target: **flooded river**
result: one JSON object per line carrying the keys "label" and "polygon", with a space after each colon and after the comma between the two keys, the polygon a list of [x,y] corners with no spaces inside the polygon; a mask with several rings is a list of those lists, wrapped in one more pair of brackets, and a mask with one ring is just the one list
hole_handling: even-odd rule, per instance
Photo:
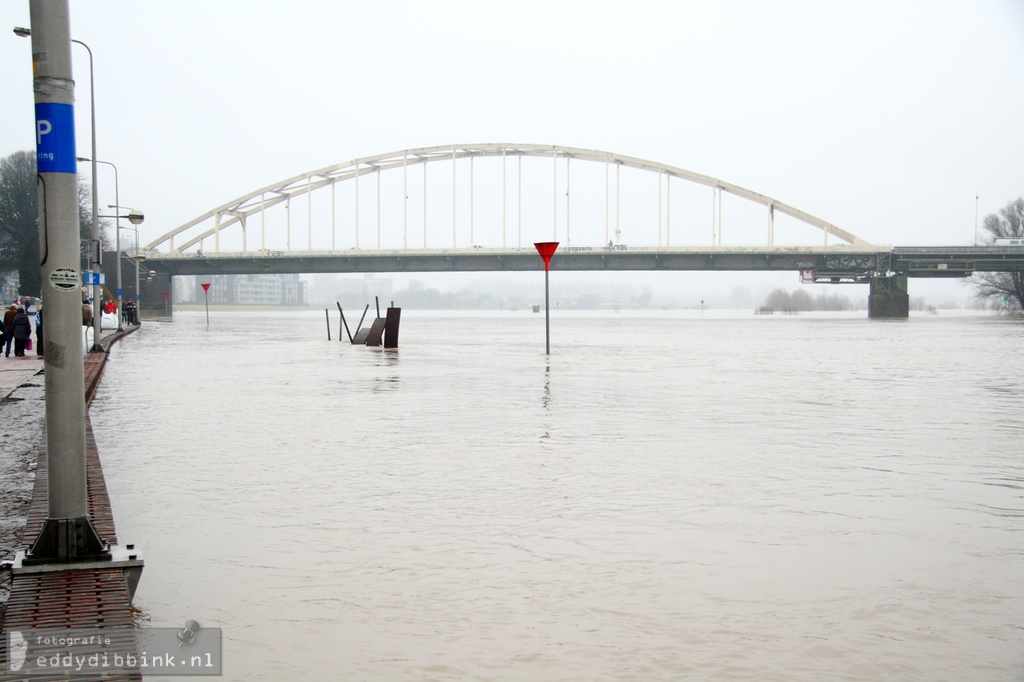
{"label": "flooded river", "polygon": [[559,313],[552,316],[552,356],[544,356],[544,318],[526,311],[403,314],[400,350],[386,351],[339,343],[336,313],[328,342],[323,313],[214,313],[154,320],[114,347],[91,411],[121,541],[141,544],[147,565],[135,600],[152,626],[182,627],[188,619],[223,630],[224,679],[467,680],[1022,680],[1024,669],[1024,325],[993,316],[943,315],[869,322],[864,313],[778,316],[705,312]]}

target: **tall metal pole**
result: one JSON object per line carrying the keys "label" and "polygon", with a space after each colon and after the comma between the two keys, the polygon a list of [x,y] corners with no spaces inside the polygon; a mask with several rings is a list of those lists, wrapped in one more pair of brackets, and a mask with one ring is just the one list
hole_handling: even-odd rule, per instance
{"label": "tall metal pole", "polygon": [[[98,275],[101,269],[101,249],[98,216],[98,188],[97,169],[95,97],[93,55],[89,46],[81,41],[72,39],[69,41],[84,46],[89,56],[90,92],[91,124],[92,216],[91,239],[91,255],[90,270]],[[100,303],[102,290],[99,284],[93,284],[93,342],[92,351],[103,351],[100,343],[102,312]]]}
{"label": "tall metal pole", "polygon": [[616,221],[615,240],[616,244],[621,243],[621,225],[620,218],[621,214],[620,210],[621,204],[620,181],[621,177],[621,162],[617,162],[616,171]]}
{"label": "tall metal pole", "polygon": [[407,171],[407,152],[403,157],[403,249],[408,249],[408,198]]}
{"label": "tall metal pole", "polygon": [[475,196],[474,198],[475,190],[474,165],[475,157],[471,156],[470,159],[470,243],[471,245],[475,244],[475,236],[474,232],[475,218]]}
{"label": "tall metal pole", "polygon": [[506,162],[506,149],[503,145],[502,152],[502,247],[506,248],[506,226],[507,218],[506,205],[507,201],[506,188],[506,179],[507,175]]}
{"label": "tall metal pole", "polygon": [[557,240],[557,171],[557,151],[553,150],[553,219],[553,234],[552,239]]}
{"label": "tall metal pole", "polygon": [[[108,208],[113,208],[117,209],[117,218],[125,217],[121,215],[121,208],[129,210],[128,216],[135,234],[134,240],[133,259],[135,262],[135,284],[134,295],[136,308],[135,309],[135,325],[139,324],[140,306],[138,244],[138,232],[137,225],[142,222],[142,212],[128,207],[120,207],[118,198],[118,205],[108,205]],[[120,264],[121,256],[120,245],[118,245],[118,259]],[[118,223],[118,235],[121,228]],[[122,298],[119,292],[119,304]],[[119,330],[123,329],[119,321]]]}
{"label": "tall metal pole", "polygon": [[[80,292],[76,146],[74,134],[74,84],[71,65],[70,24],[67,0],[30,0],[36,124],[41,279],[46,292],[45,387],[48,479],[47,488],[48,517],[25,558],[25,563],[44,563],[76,561],[108,555],[107,546],[94,529],[88,515],[86,476],[86,444],[84,382],[84,366],[81,360],[81,305]],[[93,182],[94,230],[98,224],[94,173]]]}
{"label": "tall metal pole", "polygon": [[666,191],[666,246],[671,246],[671,231],[670,227],[671,223],[671,195],[670,191],[671,183],[671,174],[666,174],[666,179],[665,183]]}
{"label": "tall metal pole", "polygon": [[135,232],[135,242],[134,246],[135,258],[135,307],[136,324],[141,324],[141,302],[140,279],[139,246],[139,238],[137,225],[133,225]]}
{"label": "tall metal pole", "polygon": [[546,355],[550,355],[550,317],[549,294],[549,271],[546,267],[545,272],[545,326],[546,348]]}
{"label": "tall metal pole", "polygon": [[116,292],[118,312],[118,323],[117,327],[118,331],[123,331],[123,326],[121,321],[122,305],[122,271],[121,266],[120,229],[119,223],[120,219],[119,186],[118,171],[116,165],[111,162],[89,159],[78,157],[77,161],[91,161],[94,163],[100,163],[111,166],[114,170],[115,174],[115,193],[116,227],[117,233],[115,237],[115,247],[117,255],[116,259],[117,263],[116,268]]}
{"label": "tall metal pole", "polygon": [[115,170],[115,201],[116,207],[115,212],[117,216],[115,220],[116,232],[115,243],[116,257],[116,286],[117,308],[117,330],[122,332],[123,328],[122,321],[123,317],[122,274],[121,259],[120,236],[120,221],[119,184],[117,168],[113,163],[109,163]]}
{"label": "tall metal pole", "polygon": [[424,158],[423,165],[423,248],[427,249],[427,162]]}
{"label": "tall metal pole", "polygon": [[550,317],[549,294],[549,271],[550,261],[558,247],[558,242],[538,242],[534,244],[543,261],[545,270],[545,324],[546,354],[550,356]]}
{"label": "tall metal pole", "polygon": [[979,239],[979,235],[978,208],[978,204],[979,196],[980,195],[976,194],[976,204],[975,227],[975,236],[974,245],[977,246]]}
{"label": "tall metal pole", "polygon": [[453,215],[453,240],[452,245],[454,249],[456,246],[456,151],[453,147],[452,154],[452,159],[453,163],[452,170],[452,181],[453,191],[452,195]]}

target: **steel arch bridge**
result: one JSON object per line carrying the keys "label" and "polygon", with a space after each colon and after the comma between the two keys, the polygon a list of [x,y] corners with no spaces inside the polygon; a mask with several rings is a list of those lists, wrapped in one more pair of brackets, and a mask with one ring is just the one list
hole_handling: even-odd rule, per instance
{"label": "steel arch bridge", "polygon": [[[308,252],[360,248],[360,233],[368,228],[360,225],[360,199],[362,194],[363,212],[375,214],[376,248],[381,249],[382,235],[393,243],[397,240],[397,218],[389,218],[387,233],[383,229],[382,173],[388,177],[388,193],[401,201],[401,249],[459,247],[458,216],[463,216],[462,247],[477,247],[476,210],[477,159],[500,160],[501,176],[501,203],[501,247],[507,246],[511,202],[515,204],[517,244],[522,247],[524,204],[523,158],[552,161],[550,166],[535,164],[529,174],[528,202],[550,206],[552,235],[568,246],[572,245],[572,209],[581,210],[581,201],[571,202],[577,190],[571,183],[572,161],[590,162],[591,191],[581,192],[589,209],[587,240],[589,245],[619,243],[622,235],[622,168],[657,178],[657,246],[672,246],[672,187],[683,180],[686,186],[710,189],[710,231],[710,246],[723,248],[722,195],[730,195],[767,209],[763,245],[776,247],[775,214],[780,214],[819,231],[826,248],[830,240],[868,249],[874,245],[826,221],[777,200],[722,180],[662,163],[604,151],[549,145],[499,143],[426,147],[364,157],[304,173],[261,188],[215,208],[158,237],[143,248],[149,253],[166,257],[201,255],[212,250],[279,257],[283,252]],[[428,204],[428,165],[442,171],[445,163],[451,166],[450,193],[451,241],[438,233],[447,230],[447,207],[439,208],[436,186],[432,204]],[[422,241],[416,225],[414,244],[410,244],[410,192],[418,192],[422,181]],[[293,224],[293,200],[305,198],[306,244],[293,247],[293,236],[301,237],[301,227]],[[337,185],[347,183],[353,191],[341,200],[345,217],[339,246]],[[446,204],[449,179],[435,171],[432,178]],[[549,199],[538,200],[536,187],[547,182],[545,175],[552,180]],[[598,241],[594,224],[603,207],[604,239]],[[510,202],[509,157],[516,161],[513,193]],[[421,178],[414,177],[411,187],[409,168],[422,165]],[[376,206],[372,186],[367,190],[365,176],[375,176]],[[528,227],[534,235],[539,231],[535,219]],[[316,190],[327,190],[316,195],[329,198],[313,202]],[[643,236],[654,244],[653,228]],[[600,187],[600,167],[603,163],[603,191]],[[562,215],[559,210],[563,191],[565,203]],[[593,190],[596,163],[598,189]],[[280,241],[282,231],[286,235],[282,252]],[[275,239],[279,246],[268,248]]]}

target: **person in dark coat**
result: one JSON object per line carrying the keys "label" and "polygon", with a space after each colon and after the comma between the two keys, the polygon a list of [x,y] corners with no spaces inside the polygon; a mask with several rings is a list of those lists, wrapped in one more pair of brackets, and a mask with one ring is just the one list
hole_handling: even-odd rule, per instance
{"label": "person in dark coat", "polygon": [[6,356],[10,357],[11,345],[14,339],[13,332],[13,322],[17,312],[18,306],[12,303],[10,307],[4,314],[3,323],[6,330],[6,342],[5,340]]}
{"label": "person in dark coat", "polygon": [[44,353],[44,338],[43,315],[43,306],[40,304],[35,314],[36,336],[36,354],[42,356]]}
{"label": "person in dark coat", "polygon": [[32,330],[31,323],[23,307],[19,307],[13,321],[13,332],[16,357],[24,357],[26,342],[31,336]]}

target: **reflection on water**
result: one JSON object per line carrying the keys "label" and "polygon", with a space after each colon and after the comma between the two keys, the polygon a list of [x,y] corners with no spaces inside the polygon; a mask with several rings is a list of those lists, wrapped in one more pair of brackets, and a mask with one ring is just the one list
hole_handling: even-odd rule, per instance
{"label": "reflection on water", "polygon": [[849,316],[753,317],[661,313],[608,315],[557,313],[552,320],[552,355],[545,358],[543,318],[526,313],[428,314],[404,312],[401,349],[389,352],[327,341],[317,314],[233,315],[178,315],[172,323],[150,322],[115,348],[91,410],[121,539],[143,545],[147,566],[135,600],[155,625],[175,627],[189,619],[224,629],[225,679],[497,679],[506,680],[655,679],[1021,679],[1024,675],[1024,467],[1020,455],[1024,401],[1024,327],[994,318],[923,317],[890,324]]}

